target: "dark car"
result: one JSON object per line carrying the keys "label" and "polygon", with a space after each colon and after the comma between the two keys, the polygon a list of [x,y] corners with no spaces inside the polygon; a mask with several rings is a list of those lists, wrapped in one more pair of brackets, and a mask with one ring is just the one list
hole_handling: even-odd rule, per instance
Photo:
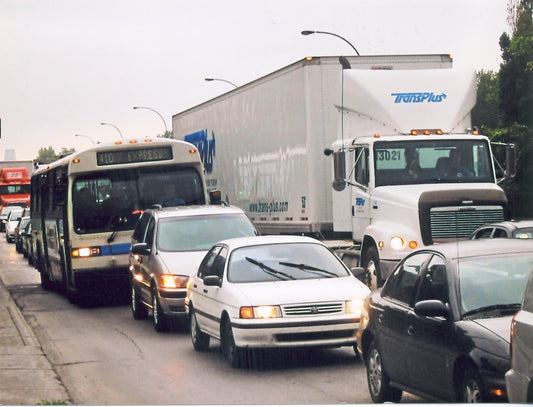
{"label": "dark car", "polygon": [[402,260],[381,289],[376,290],[366,299],[358,333],[358,349],[366,366],[369,391],[374,402],[399,401],[404,390],[428,399],[450,402],[464,402],[507,401],[505,374],[510,368],[509,341],[512,316],[519,310],[527,281],[533,267],[533,240],[503,239],[469,240],[430,246],[416,251]]}
{"label": "dark car", "polygon": [[479,227],[471,234],[470,239],[500,238],[508,238],[533,239],[533,220],[516,220],[514,221],[507,221],[483,225]]}
{"label": "dark car", "polygon": [[33,266],[33,243],[32,226],[30,221],[22,232],[22,253],[25,258],[27,258],[29,264]]}
{"label": "dark car", "polygon": [[533,272],[528,282],[523,301],[521,310],[513,317],[511,335],[511,369],[506,374],[506,382],[508,395],[510,403],[533,403]]}
{"label": "dark car", "polygon": [[14,239],[16,250],[19,253],[23,253],[23,235],[24,231],[28,225],[29,225],[31,220],[29,216],[23,216],[19,221],[14,231]]}

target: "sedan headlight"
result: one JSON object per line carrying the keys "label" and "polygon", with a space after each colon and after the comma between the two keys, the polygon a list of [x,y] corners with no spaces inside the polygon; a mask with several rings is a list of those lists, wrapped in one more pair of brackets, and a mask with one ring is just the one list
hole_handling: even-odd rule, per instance
{"label": "sedan headlight", "polygon": [[363,299],[354,299],[346,301],[345,306],[345,312],[350,314],[354,314],[358,317],[360,317],[364,301]]}
{"label": "sedan headlight", "polygon": [[260,319],[277,318],[281,317],[281,311],[279,306],[259,306],[251,307],[248,306],[240,308],[240,318],[247,319]]}

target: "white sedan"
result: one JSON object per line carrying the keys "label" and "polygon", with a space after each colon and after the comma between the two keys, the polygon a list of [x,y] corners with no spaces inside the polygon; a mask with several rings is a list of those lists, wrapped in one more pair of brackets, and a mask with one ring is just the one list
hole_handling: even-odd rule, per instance
{"label": "white sedan", "polygon": [[195,350],[204,351],[208,349],[211,336],[220,340],[223,354],[234,368],[245,364],[245,348],[280,348],[355,346],[363,301],[370,291],[366,286],[355,277],[339,258],[320,242],[312,238],[292,236],[259,236],[225,240],[216,244],[205,256],[196,274],[189,281],[185,303],[188,310],[192,342]]}

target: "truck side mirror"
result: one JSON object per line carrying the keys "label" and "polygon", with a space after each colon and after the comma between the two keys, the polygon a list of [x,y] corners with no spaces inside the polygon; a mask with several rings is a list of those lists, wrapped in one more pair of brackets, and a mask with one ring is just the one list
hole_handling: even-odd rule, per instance
{"label": "truck side mirror", "polygon": [[506,147],[506,174],[507,178],[511,179],[515,177],[517,168],[516,163],[516,151],[515,144],[508,144]]}
{"label": "truck side mirror", "polygon": [[221,193],[220,190],[215,190],[217,189],[209,191],[209,193],[210,201],[211,205],[221,205],[222,201],[221,197]]}
{"label": "truck side mirror", "polygon": [[345,189],[346,185],[346,169],[345,160],[346,160],[344,151],[337,151],[333,153],[334,175],[334,180],[332,184],[334,190],[341,191]]}

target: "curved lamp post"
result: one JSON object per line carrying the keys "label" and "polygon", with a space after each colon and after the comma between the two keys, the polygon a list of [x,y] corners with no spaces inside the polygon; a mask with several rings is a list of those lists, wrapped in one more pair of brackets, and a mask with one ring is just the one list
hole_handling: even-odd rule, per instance
{"label": "curved lamp post", "polygon": [[93,144],[95,144],[94,140],[89,136],[85,135],[77,134],[74,135],[77,137],[85,137],[89,139],[92,143]]}
{"label": "curved lamp post", "polygon": [[132,108],[135,109],[145,109],[150,110],[157,114],[162,120],[164,124],[165,130],[165,137],[168,133],[168,128],[165,120],[161,114],[159,112],[154,109],[149,107],[136,106]]}
{"label": "curved lamp post", "polygon": [[334,33],[322,31],[306,30],[301,32],[302,35],[308,35],[317,33],[320,34],[325,34],[334,36],[341,39],[350,45],[354,50],[358,56],[360,55],[356,48],[346,39],[341,36]]}
{"label": "curved lamp post", "polygon": [[238,86],[234,83],[230,81],[224,79],[216,78],[205,78],[205,81],[220,81],[225,82],[229,84],[230,84],[236,88],[238,88]]}
{"label": "curved lamp post", "polygon": [[123,136],[120,130],[116,125],[109,123],[101,123],[101,125],[106,125],[114,127],[119,133],[121,138],[122,140],[123,138]]}

